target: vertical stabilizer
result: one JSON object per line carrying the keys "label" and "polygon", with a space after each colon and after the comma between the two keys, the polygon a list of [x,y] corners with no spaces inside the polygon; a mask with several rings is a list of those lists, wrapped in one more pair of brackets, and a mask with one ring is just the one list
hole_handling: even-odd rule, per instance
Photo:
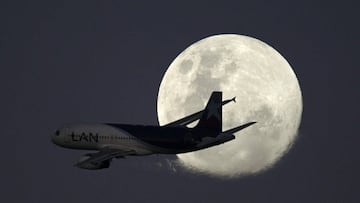
{"label": "vertical stabilizer", "polygon": [[203,114],[199,121],[199,122],[195,128],[203,128],[211,131],[215,136],[220,133],[222,132],[222,92],[214,91],[211,95]]}

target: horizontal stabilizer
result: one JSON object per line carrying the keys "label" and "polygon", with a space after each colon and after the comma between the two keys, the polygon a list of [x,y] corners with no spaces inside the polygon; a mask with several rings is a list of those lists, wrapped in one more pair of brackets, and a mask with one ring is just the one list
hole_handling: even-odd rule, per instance
{"label": "horizontal stabilizer", "polygon": [[252,125],[256,123],[257,122],[249,122],[249,123],[236,127],[226,131],[223,133],[228,133],[232,134],[237,132]]}

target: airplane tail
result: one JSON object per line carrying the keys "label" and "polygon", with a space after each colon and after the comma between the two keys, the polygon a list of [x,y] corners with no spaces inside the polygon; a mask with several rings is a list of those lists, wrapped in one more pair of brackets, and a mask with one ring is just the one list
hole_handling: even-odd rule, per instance
{"label": "airplane tail", "polygon": [[211,95],[203,114],[199,121],[199,122],[195,128],[200,129],[206,129],[210,131],[215,136],[222,132],[222,92],[214,91]]}

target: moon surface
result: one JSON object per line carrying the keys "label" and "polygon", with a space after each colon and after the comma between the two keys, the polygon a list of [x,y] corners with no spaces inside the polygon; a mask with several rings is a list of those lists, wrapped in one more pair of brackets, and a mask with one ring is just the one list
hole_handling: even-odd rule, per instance
{"label": "moon surface", "polygon": [[266,170],[276,163],[290,148],[296,139],[302,115],[302,97],[300,87],[296,76],[288,62],[273,48],[260,40],[247,36],[231,34],[225,34],[207,37],[193,44],[178,55],[168,68],[163,78],[159,89],[157,107],[159,124],[163,125],[203,109],[207,102],[212,91],[223,91],[223,100],[236,96],[238,102],[226,104],[223,108],[223,131],[256,120],[256,124],[236,133],[236,139],[221,145],[198,151],[184,154],[178,154],[179,162],[186,168],[215,176],[232,177],[251,174]]}

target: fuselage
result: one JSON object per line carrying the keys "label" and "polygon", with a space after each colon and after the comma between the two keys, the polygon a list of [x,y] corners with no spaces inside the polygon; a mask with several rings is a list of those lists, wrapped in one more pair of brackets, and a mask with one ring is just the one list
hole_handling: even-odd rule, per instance
{"label": "fuselage", "polygon": [[[215,144],[208,145],[200,138],[207,134],[211,135],[211,132],[206,130],[197,130],[192,128],[182,127],[171,127],[149,126],[136,125],[118,124],[75,124],[65,126],[58,130],[52,138],[53,143],[66,148],[90,150],[98,150],[105,147],[127,151],[132,151],[132,155],[147,155],[156,153],[157,154],[173,154],[189,152],[212,146]],[[232,139],[227,138],[227,141]]]}
{"label": "fuselage", "polygon": [[[222,106],[233,100],[235,103],[235,98],[228,100],[222,101],[222,92],[213,91],[204,110],[194,113],[185,117],[162,126],[150,126],[106,123],[100,124],[75,124],[67,125],[57,130],[52,138],[53,143],[59,146],[67,148],[89,150],[95,150],[98,152],[83,154],[75,165],[80,168],[87,169],[101,169],[109,167],[111,161],[115,158],[123,158],[130,155],[137,156],[156,154],[176,154],[189,152],[199,150],[221,144],[229,141],[235,139],[234,133],[235,133],[254,124],[256,122],[251,122],[231,129],[226,131],[222,131]],[[197,120],[199,120],[196,126],[188,129],[187,125]]]}

